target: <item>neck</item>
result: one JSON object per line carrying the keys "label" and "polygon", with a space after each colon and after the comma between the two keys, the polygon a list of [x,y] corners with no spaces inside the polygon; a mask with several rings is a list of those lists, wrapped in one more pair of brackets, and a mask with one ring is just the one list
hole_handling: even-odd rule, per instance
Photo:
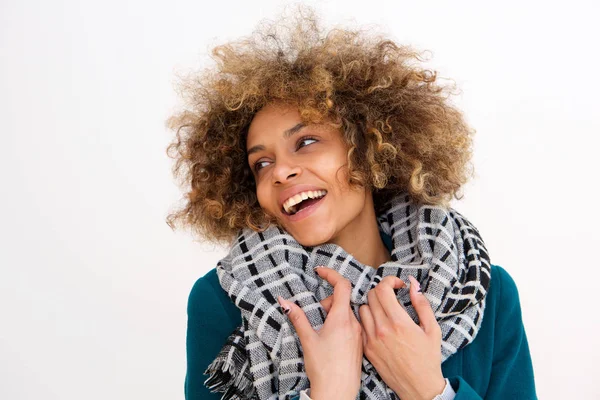
{"label": "neck", "polygon": [[367,192],[365,202],[365,206],[359,217],[355,219],[335,238],[331,242],[337,244],[350,254],[361,263],[376,268],[385,262],[391,260],[390,254],[380,235],[371,192]]}

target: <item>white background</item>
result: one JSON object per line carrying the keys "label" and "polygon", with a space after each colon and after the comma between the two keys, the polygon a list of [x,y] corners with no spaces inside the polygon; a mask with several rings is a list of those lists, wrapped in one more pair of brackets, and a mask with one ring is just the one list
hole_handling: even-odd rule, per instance
{"label": "white background", "polygon": [[[262,18],[276,18],[286,1],[160,1],[107,0],[95,1],[1,1],[0,12],[0,174],[2,184],[0,246],[0,399],[182,399],[185,370],[186,299],[195,280],[214,267],[224,251],[194,241],[188,232],[171,232],[164,218],[182,196],[173,180],[165,150],[173,135],[163,123],[179,104],[173,86],[175,73],[212,64],[206,53],[215,45],[250,33]],[[494,263],[507,269],[517,283],[534,365],[538,394],[541,399],[600,399],[597,292],[599,280],[598,185],[599,104],[598,7],[594,2],[459,2],[370,1],[313,1],[328,27],[336,23],[374,27],[397,41],[433,51],[430,64],[442,77],[453,78],[463,93],[454,99],[477,131],[474,163],[478,177],[465,188],[465,199],[452,205],[479,227]]]}

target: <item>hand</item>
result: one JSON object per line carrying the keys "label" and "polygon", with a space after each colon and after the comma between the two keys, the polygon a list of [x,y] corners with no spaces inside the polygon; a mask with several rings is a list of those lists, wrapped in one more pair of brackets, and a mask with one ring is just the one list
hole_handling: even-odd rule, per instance
{"label": "hand", "polygon": [[415,323],[398,301],[393,289],[405,286],[403,281],[393,276],[385,276],[379,284],[368,292],[368,305],[362,305],[359,309],[363,330],[363,347],[365,355],[389,387],[404,400],[430,400],[443,391],[446,383],[441,370],[441,330],[428,300],[419,290],[420,284],[411,275],[410,300],[418,315],[420,324]]}
{"label": "hand", "polygon": [[[419,283],[414,277],[409,277],[411,284],[410,293],[411,301],[419,317],[421,325],[417,326],[399,303],[393,290],[405,287],[405,283],[397,277],[385,276],[379,284],[368,292],[368,305],[363,305],[359,309],[363,331],[363,352],[389,387],[403,399],[431,399],[444,390],[445,382],[441,369],[441,331],[428,300],[419,291]],[[327,312],[331,306],[332,299],[330,296],[320,302]]]}
{"label": "hand", "polygon": [[334,288],[333,298],[329,303],[328,314],[324,324],[318,332],[314,330],[302,309],[292,302],[285,300],[279,296],[278,300],[283,308],[290,310],[288,316],[298,335],[304,352],[305,369],[311,385],[311,398],[315,400],[332,399],[355,399],[360,389],[361,379],[361,368],[363,353],[362,327],[354,315],[350,306],[351,283],[333,269],[320,267],[316,269],[317,274],[329,282]]}

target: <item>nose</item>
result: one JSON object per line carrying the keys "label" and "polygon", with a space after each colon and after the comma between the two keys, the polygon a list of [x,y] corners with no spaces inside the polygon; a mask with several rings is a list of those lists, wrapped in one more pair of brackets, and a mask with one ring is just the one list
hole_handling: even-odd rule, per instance
{"label": "nose", "polygon": [[272,176],[273,180],[273,184],[281,184],[285,183],[294,178],[300,175],[302,170],[301,167],[295,164],[291,165],[288,161],[279,159],[275,164]]}

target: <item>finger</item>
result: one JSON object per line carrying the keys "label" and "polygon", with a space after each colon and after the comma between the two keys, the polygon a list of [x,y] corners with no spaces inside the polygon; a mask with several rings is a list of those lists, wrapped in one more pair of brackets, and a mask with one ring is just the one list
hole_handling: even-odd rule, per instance
{"label": "finger", "polygon": [[327,313],[329,313],[331,306],[333,302],[333,295],[332,295],[320,301],[321,304],[324,308]]}
{"label": "finger", "polygon": [[317,333],[308,320],[303,310],[293,302],[285,300],[279,295],[277,299],[284,312],[288,317],[295,329],[301,342],[305,344],[314,337]]}
{"label": "finger", "polygon": [[[376,339],[375,325],[374,321],[373,316],[368,305],[363,305],[359,307],[359,315],[361,319],[361,323],[363,343],[363,354],[369,361],[373,361],[368,357],[372,356],[372,346],[378,343]],[[370,348],[369,343],[371,341],[373,341],[373,345],[372,344]]]}
{"label": "finger", "polygon": [[364,326],[361,325],[362,334],[361,335],[362,340],[363,354],[364,354],[367,348],[368,342],[367,334],[365,329]]}
{"label": "finger", "polygon": [[319,267],[315,270],[317,274],[328,282],[333,286],[334,290],[332,304],[330,309],[331,313],[336,313],[340,312],[347,313],[350,311],[349,304],[350,306],[350,298],[352,287],[350,281],[345,278],[335,270],[324,267]]}
{"label": "finger", "polygon": [[435,332],[439,332],[440,328],[435,316],[434,312],[429,301],[421,291],[419,282],[412,276],[408,276],[411,283],[410,294],[411,302],[417,313],[420,321],[420,325],[427,334],[431,334]]}
{"label": "finger", "polygon": [[375,326],[374,319],[369,306],[367,305],[361,305],[359,308],[359,315],[361,319],[361,325],[366,333],[367,333],[368,337],[374,337],[375,333]]}
{"label": "finger", "polygon": [[315,268],[315,272],[323,279],[333,286],[335,286],[339,282],[347,279],[334,269],[323,266],[319,266]]}
{"label": "finger", "polygon": [[382,306],[379,301],[375,288],[373,288],[367,293],[368,303],[369,309],[374,321],[374,325],[380,328],[384,326],[388,321],[387,315],[385,313]]}
{"label": "finger", "polygon": [[385,276],[375,288],[375,292],[377,295],[377,299],[386,315],[389,320],[398,325],[405,324],[414,323],[404,308],[399,302],[393,289],[398,289],[407,285],[400,279],[394,276]]}

